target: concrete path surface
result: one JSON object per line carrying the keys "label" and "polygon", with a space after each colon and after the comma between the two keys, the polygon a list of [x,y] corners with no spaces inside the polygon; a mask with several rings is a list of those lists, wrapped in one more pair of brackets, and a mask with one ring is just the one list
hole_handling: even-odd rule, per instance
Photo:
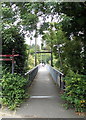
{"label": "concrete path surface", "polygon": [[30,95],[31,95],[30,99],[29,99],[21,105],[21,107],[17,109],[17,111],[15,113],[11,112],[9,113],[14,114],[14,117],[29,118],[81,118],[81,116],[76,115],[74,111],[75,110],[68,109],[67,111],[63,106],[64,102],[63,101],[60,97],[60,93],[58,92],[60,92],[59,87],[55,85],[49,73],[46,69],[47,68],[44,67],[40,68],[37,75],[32,84],[30,88]]}

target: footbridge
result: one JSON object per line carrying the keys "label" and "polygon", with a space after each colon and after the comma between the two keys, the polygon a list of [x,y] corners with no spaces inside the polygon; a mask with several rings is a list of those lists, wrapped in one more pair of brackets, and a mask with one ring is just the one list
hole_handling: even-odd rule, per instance
{"label": "footbridge", "polygon": [[41,72],[48,71],[52,78],[55,84],[57,84],[61,90],[64,90],[65,86],[65,84],[63,80],[64,74],[61,72],[55,69],[51,66],[48,64],[44,65],[44,66],[40,64],[38,65],[34,68],[26,73],[25,74],[25,78],[27,75],[28,81],[28,82],[29,87],[38,73],[39,75],[39,71],[41,70],[43,71]]}
{"label": "footbridge", "polygon": [[26,102],[21,105],[20,110],[19,108],[16,112],[16,114],[21,116],[25,118],[79,118],[81,117],[76,114],[75,114],[74,110],[70,109],[71,110],[66,110],[64,106],[64,102],[61,98],[60,94],[61,90],[63,91],[65,87],[65,84],[63,80],[64,76],[64,74],[47,64],[48,65],[42,66],[41,64],[39,65],[38,65],[34,68],[26,73],[25,72],[25,77],[29,78],[28,79],[27,88],[28,86],[29,90],[30,97]]}
{"label": "footbridge", "polygon": [[[21,105],[16,111],[14,114],[11,110],[10,112],[12,116],[10,117],[16,117],[16,116],[20,118],[61,118],[76,118],[73,120],[84,120],[83,117],[84,116],[80,116],[75,113],[75,110],[71,109],[66,110],[64,106],[64,102],[61,98],[61,91],[64,91],[65,85],[64,80],[63,82],[64,74],[50,66],[51,65],[46,65],[42,66],[41,64],[39,65],[38,65],[34,68],[26,73],[25,72],[25,77],[27,77],[28,81],[27,86],[26,86],[29,92],[28,94],[30,94],[30,98],[29,98],[23,103]],[[5,114],[7,110],[5,110],[4,112]],[[25,119],[21,119],[23,120]]]}

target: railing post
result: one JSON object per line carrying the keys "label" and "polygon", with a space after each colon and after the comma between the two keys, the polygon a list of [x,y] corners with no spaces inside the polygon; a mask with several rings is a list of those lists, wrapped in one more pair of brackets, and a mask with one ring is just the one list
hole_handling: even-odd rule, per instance
{"label": "railing post", "polygon": [[[63,81],[63,89],[65,89],[65,81]],[[65,76],[66,75],[62,76],[65,77]]]}
{"label": "railing post", "polygon": [[61,87],[61,73],[60,75],[60,89]]}
{"label": "railing post", "polygon": [[53,68],[53,59],[52,50],[51,53],[51,65]]}

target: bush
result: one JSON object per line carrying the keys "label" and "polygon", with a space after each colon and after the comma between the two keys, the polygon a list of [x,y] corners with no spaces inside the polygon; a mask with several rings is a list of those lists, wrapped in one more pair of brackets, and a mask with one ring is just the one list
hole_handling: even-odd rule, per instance
{"label": "bush", "polygon": [[62,98],[66,100],[67,103],[65,103],[72,107],[74,107],[77,112],[85,112],[86,108],[86,98],[85,100],[86,96],[86,76],[81,75],[73,73],[72,71],[71,74],[67,75],[65,78],[66,87],[65,90],[64,95],[63,93]]}
{"label": "bush", "polygon": [[27,81],[24,77],[20,76],[21,75],[6,73],[8,74],[4,74],[2,77],[2,101],[3,105],[9,106],[7,107],[12,110],[13,110],[18,106],[19,106],[21,102],[22,104],[23,99],[26,97],[26,93],[25,89],[24,89],[27,83]]}

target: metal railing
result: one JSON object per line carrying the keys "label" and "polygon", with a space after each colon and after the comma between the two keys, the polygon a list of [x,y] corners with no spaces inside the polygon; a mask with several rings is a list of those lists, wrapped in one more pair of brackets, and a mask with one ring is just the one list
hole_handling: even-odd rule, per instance
{"label": "metal railing", "polygon": [[25,72],[25,76],[28,80],[27,86],[30,86],[34,79],[37,74],[39,66],[38,64],[37,66],[26,73]]}
{"label": "metal railing", "polygon": [[65,82],[63,80],[64,74],[57,70],[51,66],[47,64],[46,67],[47,69],[50,73],[55,83],[58,84],[61,89],[64,90],[65,86]]}

